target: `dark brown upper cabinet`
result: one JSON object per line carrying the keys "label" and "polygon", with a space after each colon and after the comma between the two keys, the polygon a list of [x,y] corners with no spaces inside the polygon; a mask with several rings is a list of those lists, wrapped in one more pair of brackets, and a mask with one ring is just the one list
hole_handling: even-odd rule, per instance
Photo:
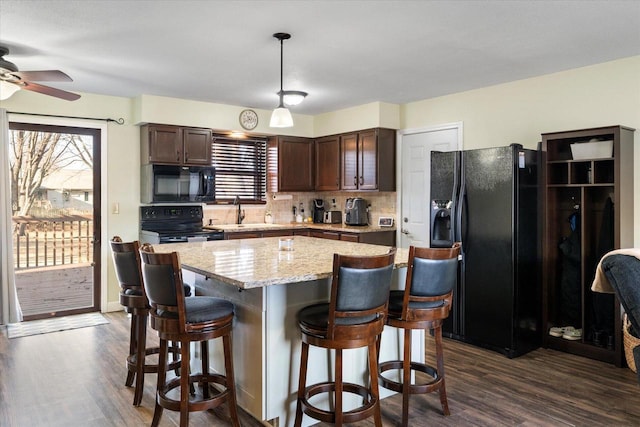
{"label": "dark brown upper cabinet", "polygon": [[317,139],[315,142],[315,190],[321,191],[340,190],[340,137],[337,135]]}
{"label": "dark brown upper cabinet", "polygon": [[211,165],[212,133],[210,129],[190,128],[183,128],[182,132],[183,148],[183,158],[185,164],[200,165]]}
{"label": "dark brown upper cabinet", "polygon": [[269,139],[267,158],[267,184],[269,192],[288,191],[314,191],[314,167],[315,163],[314,140],[306,138],[285,136],[277,136]]}
{"label": "dark brown upper cabinet", "polygon": [[146,125],[141,128],[141,162],[144,164],[148,163],[186,165],[211,165],[211,144],[212,136],[210,129],[192,128],[164,125]]}
{"label": "dark brown upper cabinet", "polygon": [[341,135],[342,160],[341,165],[341,190],[357,190],[366,191],[370,190],[385,191],[395,191],[395,130],[380,128],[375,128]]}

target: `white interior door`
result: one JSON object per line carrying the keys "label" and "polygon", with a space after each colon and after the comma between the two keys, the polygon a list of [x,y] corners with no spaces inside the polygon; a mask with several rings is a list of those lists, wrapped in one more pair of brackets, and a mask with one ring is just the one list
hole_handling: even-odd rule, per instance
{"label": "white interior door", "polygon": [[462,149],[462,123],[455,123],[434,128],[402,131],[400,136],[401,164],[401,180],[400,203],[401,209],[398,222],[399,238],[399,247],[407,248],[411,245],[425,247],[429,247],[430,217],[430,151],[450,151]]}

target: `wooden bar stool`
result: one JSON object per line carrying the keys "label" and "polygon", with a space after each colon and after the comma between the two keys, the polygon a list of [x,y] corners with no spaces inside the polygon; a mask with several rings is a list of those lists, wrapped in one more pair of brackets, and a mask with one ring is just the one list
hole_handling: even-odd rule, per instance
{"label": "wooden bar stool", "polygon": [[[382,426],[378,387],[376,346],[383,329],[396,249],[394,248],[384,255],[364,257],[334,254],[330,302],[307,306],[298,312],[298,321],[302,334],[302,346],[295,426],[301,426],[303,413],[320,421],[341,425],[374,416],[376,426]],[[309,345],[335,350],[335,381],[329,381],[306,386]],[[343,381],[342,362],[342,350],[367,347],[370,379],[368,386]],[[333,394],[332,410],[326,410],[309,403],[310,398],[321,393]],[[343,393],[352,393],[362,397],[364,403],[359,407],[344,413],[343,407]]]}
{"label": "wooden bar stool", "polygon": [[[160,340],[159,365],[156,402],[152,426],[158,425],[164,408],[180,412],[180,427],[188,426],[190,412],[208,410],[228,402],[232,425],[239,426],[234,379],[231,336],[234,313],[233,303],[220,298],[200,296],[185,298],[180,262],[177,253],[154,253],[151,245],[145,244],[140,249],[145,290],[151,306],[151,325],[158,333]],[[225,375],[209,373],[209,362],[208,341],[220,337],[223,341],[225,368]],[[166,362],[168,354],[168,341],[180,341],[182,363],[180,376],[167,380],[166,375]],[[202,373],[189,374],[190,346],[191,342],[200,342],[201,353]],[[201,396],[191,387],[194,383],[202,385]],[[223,392],[216,388],[210,391],[210,384],[224,387]],[[171,391],[180,388],[179,399]]]}
{"label": "wooden bar stool", "polygon": [[[146,347],[146,338],[148,316],[150,307],[144,291],[143,282],[140,266],[139,241],[123,242],[119,236],[114,236],[111,242],[112,255],[116,276],[120,285],[119,302],[131,316],[129,354],[126,360],[127,368],[127,377],[125,383],[128,387],[132,386],[135,379],[135,387],[133,405],[140,406],[143,394],[145,373],[157,373],[158,364],[147,362],[147,356],[159,353],[159,347]],[[174,356],[173,361],[168,364],[169,369],[179,369],[180,365],[178,347],[171,347]]]}
{"label": "wooden bar stool", "polygon": [[[403,360],[389,361],[379,364],[381,386],[403,394],[402,425],[408,426],[409,397],[411,394],[428,393],[438,389],[444,415],[450,415],[446,393],[442,339],[442,322],[449,316],[453,292],[457,278],[460,243],[455,243],[452,248],[437,249],[410,247],[405,287],[404,291],[390,291],[388,313],[386,324],[393,327],[404,329],[404,339]],[[421,329],[433,331],[435,342],[437,369],[424,363],[411,361],[411,334],[413,329]],[[411,383],[411,370],[426,373],[431,379],[425,383]],[[385,377],[382,372],[398,369],[402,371],[402,382],[394,381]]]}

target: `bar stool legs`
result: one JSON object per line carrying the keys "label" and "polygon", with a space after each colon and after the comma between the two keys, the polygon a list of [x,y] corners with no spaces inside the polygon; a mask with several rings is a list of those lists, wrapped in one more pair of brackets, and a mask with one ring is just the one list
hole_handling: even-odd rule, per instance
{"label": "bar stool legs", "polygon": [[444,355],[443,351],[442,334],[442,329],[441,325],[434,329],[435,345],[437,365],[437,374],[442,378],[442,382],[439,389],[440,398],[443,414],[447,416],[450,415],[446,391],[445,380]]}
{"label": "bar stool legs", "polygon": [[131,386],[135,376],[135,388],[133,406],[140,406],[144,388],[145,358],[147,353],[146,344],[146,325],[148,317],[148,310],[143,309],[144,313],[138,313],[138,309],[134,309],[131,320],[131,342],[133,349],[130,345],[130,355],[127,359],[128,369],[127,386]]}
{"label": "bar stool legs", "polygon": [[[146,347],[147,328],[149,308],[133,308],[129,310],[131,314],[130,340],[129,355],[126,360],[127,366],[127,377],[125,383],[127,387],[133,386],[135,381],[133,405],[140,406],[142,400],[144,387],[144,377],[146,373],[158,373],[158,365],[146,362],[146,357],[159,353],[159,347]],[[179,375],[180,361],[178,347],[174,342],[167,350],[173,354],[172,362],[168,362],[168,369],[175,371],[176,375]]]}
{"label": "bar stool legs", "polygon": [[[368,346],[368,370],[372,373],[368,387],[362,385],[344,382],[343,375],[343,349],[335,349],[335,359],[334,376],[335,380],[306,386],[309,349],[309,344],[303,341],[301,349],[301,360],[297,398],[296,414],[294,426],[301,426],[303,414],[306,414],[318,420],[335,424],[337,426],[358,421],[373,415],[375,427],[382,427],[382,423],[378,379],[375,374],[378,370],[376,345],[373,343]],[[334,392],[333,411],[327,411],[319,408],[310,403],[309,399],[318,394]],[[359,395],[363,400],[363,405],[345,413],[343,402],[343,392]]]}
{"label": "bar stool legs", "polygon": [[[225,375],[209,373],[209,362],[208,341],[200,342],[202,373],[196,374],[190,374],[189,363],[183,363],[180,368],[180,376],[166,381],[167,363],[169,348],[167,339],[160,339],[159,367],[157,381],[157,395],[151,427],[158,427],[164,408],[180,413],[180,427],[188,426],[190,412],[201,411],[218,406],[222,401],[226,400],[229,407],[231,422],[233,426],[240,427],[235,392],[235,380],[233,372],[233,362],[231,352],[231,335],[222,336],[223,341],[225,364]],[[181,360],[190,361],[190,346],[188,341],[182,341],[181,346]],[[196,394],[193,384],[202,384],[202,401],[190,401],[190,397]],[[214,396],[211,395],[210,384],[219,384],[224,386],[226,390]],[[168,396],[170,390],[180,387],[180,395],[179,400]]]}
{"label": "bar stool legs", "polygon": [[[433,329],[435,341],[436,361],[437,370],[424,363],[411,361],[412,329],[404,329],[404,337],[403,360],[398,360],[379,363],[380,381],[381,386],[390,390],[402,393],[402,426],[408,426],[409,410],[409,402],[411,394],[423,394],[432,392],[438,389],[443,415],[447,416],[450,415],[445,384],[444,361],[442,342],[442,331],[440,326]],[[384,371],[402,369],[402,383],[387,378],[382,375]],[[411,371],[421,372],[425,374],[429,377],[426,382],[418,383],[416,378],[416,383],[412,384],[411,379]]]}

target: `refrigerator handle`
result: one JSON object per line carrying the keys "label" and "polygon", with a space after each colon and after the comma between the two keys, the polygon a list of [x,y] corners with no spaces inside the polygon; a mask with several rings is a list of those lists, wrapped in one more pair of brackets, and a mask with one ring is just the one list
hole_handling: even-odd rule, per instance
{"label": "refrigerator handle", "polygon": [[456,160],[456,169],[460,172],[455,176],[457,181],[455,186],[456,190],[456,196],[454,204],[455,206],[455,225],[454,242],[459,240],[462,244],[461,252],[464,252],[465,240],[465,234],[462,229],[462,216],[466,209],[466,186],[465,182],[463,158],[462,153],[458,153]]}
{"label": "refrigerator handle", "polygon": [[452,221],[451,238],[452,244],[460,240],[460,231],[458,217],[458,213],[461,207],[459,204],[460,184],[462,171],[461,172],[460,157],[460,152],[454,152],[454,172],[455,170],[454,176],[452,194],[451,200],[452,202],[451,215]]}
{"label": "refrigerator handle", "polygon": [[[463,187],[460,197],[461,203],[460,213],[460,217],[458,222],[460,225],[460,232],[462,245],[461,250],[462,253],[465,253],[468,248],[469,243],[468,240],[468,206],[466,192],[466,188]],[[463,228],[463,224],[466,226]]]}

